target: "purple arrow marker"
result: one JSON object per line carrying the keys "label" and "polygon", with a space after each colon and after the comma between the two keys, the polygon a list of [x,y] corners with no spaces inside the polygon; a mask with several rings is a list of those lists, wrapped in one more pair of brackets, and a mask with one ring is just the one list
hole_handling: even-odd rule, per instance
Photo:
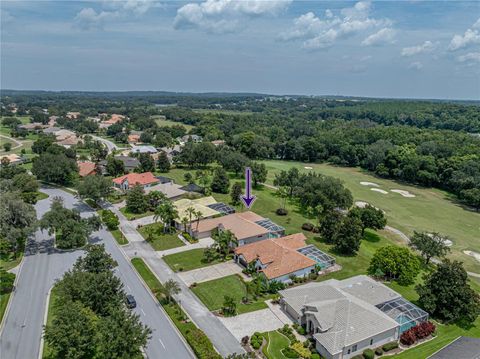
{"label": "purple arrow marker", "polygon": [[246,180],[245,185],[245,189],[246,195],[241,195],[240,198],[244,204],[247,208],[251,208],[251,207],[256,199],[256,196],[252,195],[251,192],[251,171],[250,167],[246,167],[245,170],[245,178]]}

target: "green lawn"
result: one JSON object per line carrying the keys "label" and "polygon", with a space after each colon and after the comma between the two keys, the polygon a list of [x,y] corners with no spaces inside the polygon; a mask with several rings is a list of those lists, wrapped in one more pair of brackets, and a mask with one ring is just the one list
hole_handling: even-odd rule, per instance
{"label": "green lawn", "polygon": [[0,268],[1,268],[8,271],[9,270],[19,265],[23,257],[23,252],[18,252],[16,258],[13,257],[13,253],[6,254],[0,255]]}
{"label": "green lawn", "polygon": [[[46,324],[51,325],[55,315],[55,304],[58,299],[58,295],[55,286],[51,289],[50,295],[49,302],[47,310],[47,320]],[[49,347],[47,342],[44,342],[42,357],[44,359],[51,359],[55,358],[54,354],[51,348]]]}
{"label": "green lawn", "polygon": [[199,359],[222,359],[215,350],[209,338],[192,322],[188,318],[182,309],[175,303],[166,303],[160,299],[162,299],[162,285],[141,258],[135,258],[130,260],[137,271],[146,283],[152,292],[160,302],[163,308],[178,329],[180,331]]}
{"label": "green lawn", "polygon": [[263,347],[263,352],[267,359],[288,359],[282,354],[281,350],[289,346],[291,341],[285,336],[277,331],[272,331],[267,333],[266,332],[268,343]]}
{"label": "green lawn", "polygon": [[115,239],[119,245],[123,245],[128,244],[128,241],[121,231],[118,229],[110,231],[112,235]]}
{"label": "green lawn", "polygon": [[127,208],[128,207],[124,207],[120,209],[120,212],[129,220],[133,220],[149,216],[153,215],[155,214],[151,211],[147,211],[139,214],[130,212]]}
{"label": "green lawn", "polygon": [[49,196],[48,194],[41,192],[37,192],[37,197],[36,195],[37,201],[38,201],[48,198]]}
{"label": "green lawn", "polygon": [[159,118],[159,116],[152,116],[153,120],[154,119],[158,126],[167,126],[180,125],[184,127],[188,131],[190,131],[194,126],[186,124],[179,122],[163,119],[164,118]]}
{"label": "green lawn", "polygon": [[7,307],[11,295],[11,291],[10,293],[0,294],[0,323],[1,323]]}
{"label": "green lawn", "polygon": [[[292,167],[297,167],[302,172],[312,171],[303,167],[309,166],[319,173],[336,177],[344,181],[345,185],[351,190],[355,201],[364,201],[372,204],[385,211],[390,226],[397,228],[409,235],[415,230],[420,231],[436,231],[449,236],[454,243],[450,257],[463,261],[468,270],[480,273],[480,264],[471,257],[464,254],[463,250],[472,250],[480,253],[480,243],[477,239],[480,231],[480,213],[465,209],[457,203],[451,200],[451,196],[447,192],[432,188],[423,188],[376,177],[358,168],[338,167],[326,164],[306,164],[298,162],[280,161],[264,161],[269,171],[267,183],[272,184],[275,174],[282,170],[287,170]],[[389,194],[383,194],[370,190],[371,187],[361,185],[360,182],[370,182],[377,183],[381,189],[388,190]],[[390,192],[391,189],[403,189],[415,194],[416,198],[405,198],[396,193]],[[254,210],[261,206],[261,201],[257,200],[254,206]]]}
{"label": "green lawn", "polygon": [[267,308],[267,304],[263,301],[270,298],[266,297],[250,304],[245,304],[241,303],[243,297],[247,295],[245,283],[243,281],[238,275],[232,275],[198,284],[191,289],[207,307],[210,311],[216,311],[221,309],[226,295],[233,297],[237,303],[237,310],[238,314],[244,313]]}
{"label": "green lawn", "polygon": [[170,268],[176,272],[181,271],[187,271],[215,264],[220,262],[219,260],[215,260],[209,263],[203,261],[204,248],[199,248],[187,251],[164,256],[163,259],[170,267]]}
{"label": "green lawn", "polygon": [[182,246],[186,245],[178,238],[178,233],[163,233],[163,225],[160,223],[149,224],[138,229],[139,233],[149,242],[156,251],[161,251]]}

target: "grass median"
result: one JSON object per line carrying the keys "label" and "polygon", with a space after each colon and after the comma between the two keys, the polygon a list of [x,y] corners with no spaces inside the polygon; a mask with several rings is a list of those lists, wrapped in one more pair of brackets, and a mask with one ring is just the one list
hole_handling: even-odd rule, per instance
{"label": "grass median", "polygon": [[199,329],[196,325],[189,320],[188,317],[178,304],[174,302],[167,303],[163,295],[164,291],[163,286],[141,258],[134,258],[130,261],[137,271],[149,287],[164,309],[199,359],[221,359],[221,357],[215,350],[211,342],[204,332]]}

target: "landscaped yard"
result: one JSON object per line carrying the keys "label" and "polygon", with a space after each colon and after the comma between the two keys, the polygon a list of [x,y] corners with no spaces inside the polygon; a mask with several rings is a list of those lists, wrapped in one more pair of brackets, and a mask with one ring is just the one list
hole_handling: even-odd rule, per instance
{"label": "landscaped yard", "polygon": [[1,268],[8,271],[9,270],[19,265],[23,257],[23,252],[19,252],[15,258],[13,257],[13,253],[4,254],[0,256],[0,268]]}
{"label": "landscaped yard", "polygon": [[[55,286],[54,286],[51,291],[47,310],[47,320],[46,324],[49,325],[51,324],[55,316],[55,304],[58,298],[57,292]],[[42,357],[43,359],[47,359],[54,358],[53,353],[51,348],[49,347],[47,342],[44,342]]]}
{"label": "landscaped yard", "polygon": [[270,331],[272,332],[265,333],[268,343],[264,346],[263,351],[264,355],[269,359],[288,359],[282,354],[281,350],[289,346],[291,341],[285,336],[277,331]]}
{"label": "landscaped yard", "polygon": [[197,249],[193,249],[191,250],[164,256],[163,259],[170,267],[170,268],[176,272],[181,271],[187,271],[219,263],[219,260],[215,260],[211,262],[204,262],[203,259],[204,248],[199,248]]}
{"label": "landscaped yard", "polygon": [[211,311],[216,311],[222,308],[225,296],[229,296],[234,298],[237,304],[237,312],[240,314],[266,308],[268,307],[264,301],[270,298],[263,298],[249,304],[243,304],[242,299],[247,295],[245,283],[243,281],[238,275],[232,275],[198,284],[191,289]]}
{"label": "landscaped yard", "polygon": [[149,216],[153,215],[155,214],[151,211],[147,211],[139,214],[130,212],[127,208],[128,207],[124,207],[120,209],[120,212],[129,220],[133,220]]}
{"label": "landscaped yard", "polygon": [[156,251],[161,251],[186,245],[178,238],[178,234],[176,232],[170,233],[163,233],[163,225],[160,223],[153,223],[155,224],[145,225],[138,229],[140,233],[151,245]]}

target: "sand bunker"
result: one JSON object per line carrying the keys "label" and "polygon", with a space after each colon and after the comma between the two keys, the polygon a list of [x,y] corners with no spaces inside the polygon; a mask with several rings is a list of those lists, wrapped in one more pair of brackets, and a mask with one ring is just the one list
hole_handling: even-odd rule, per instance
{"label": "sand bunker", "polygon": [[384,194],[388,194],[388,191],[382,190],[384,189],[375,188],[371,188],[370,190]]}
{"label": "sand bunker", "polygon": [[391,192],[394,192],[399,194],[403,196],[404,197],[408,198],[412,198],[416,197],[416,196],[408,191],[396,189],[391,189]]}
{"label": "sand bunker", "polygon": [[304,169],[310,170],[314,169],[313,168],[309,166],[305,166]]}
{"label": "sand bunker", "polygon": [[360,182],[361,185],[366,186],[380,187],[377,183],[369,182],[362,182],[364,181]]}
{"label": "sand bunker", "polygon": [[[454,244],[453,243],[451,240],[446,238],[443,238],[441,239],[444,245],[448,247],[450,247]],[[427,233],[428,236],[432,238],[433,236],[433,234],[431,233]]]}
{"label": "sand bunker", "polygon": [[472,251],[464,250],[466,251],[463,251],[465,254],[473,257],[478,261],[480,262],[480,253],[479,253]]}

